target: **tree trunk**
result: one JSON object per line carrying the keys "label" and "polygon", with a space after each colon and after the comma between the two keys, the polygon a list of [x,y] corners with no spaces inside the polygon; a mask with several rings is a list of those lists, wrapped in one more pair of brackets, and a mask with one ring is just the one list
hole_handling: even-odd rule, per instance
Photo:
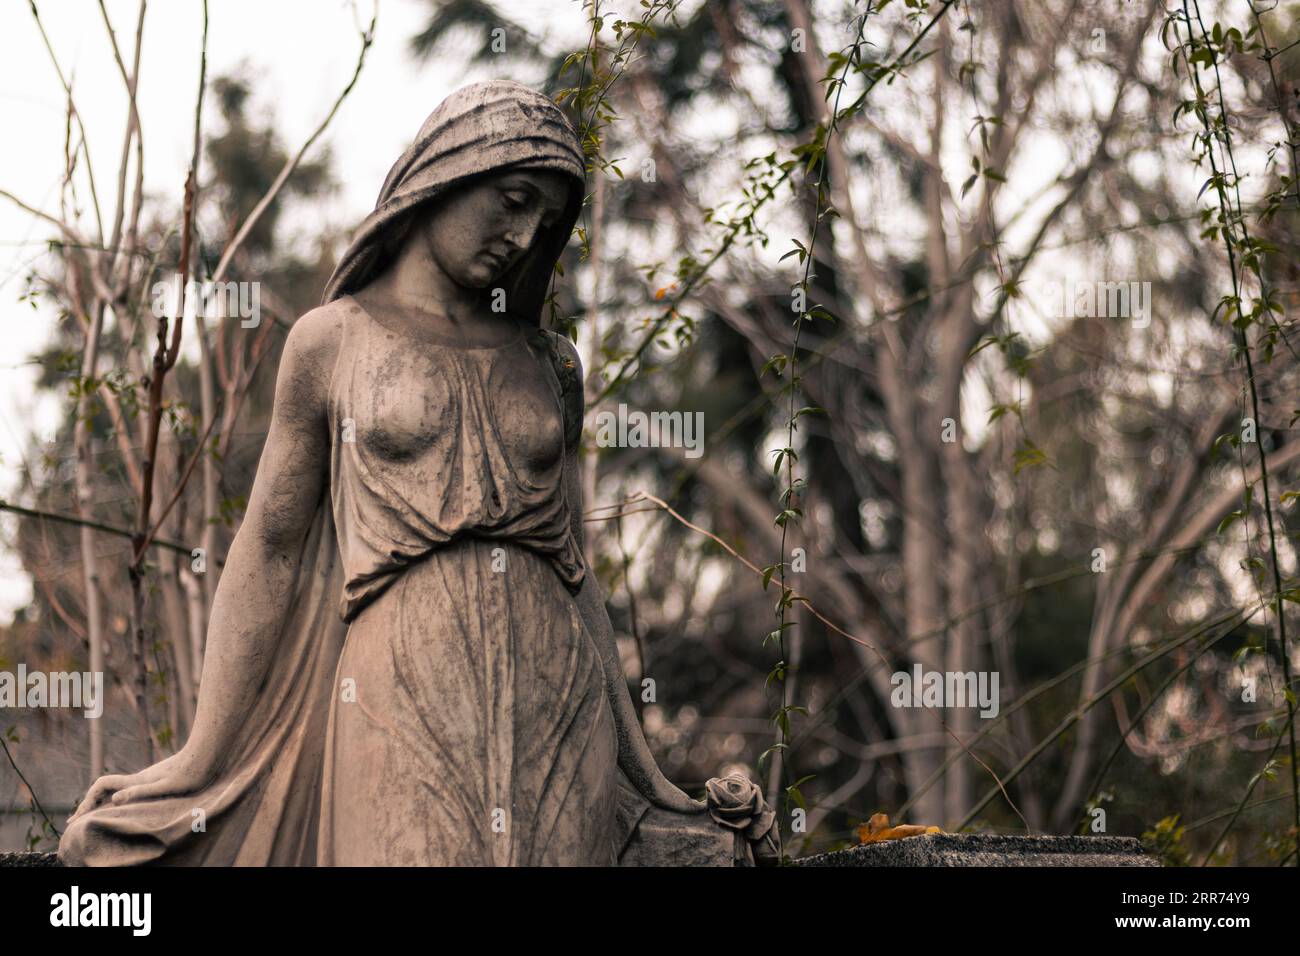
{"label": "tree trunk", "polygon": [[[104,670],[103,608],[100,599],[100,577],[93,530],[83,525],[80,530],[80,545],[86,594],[86,626],[89,648],[89,668],[92,674],[102,674]],[[94,476],[92,419],[94,389],[83,387],[79,401],[74,443],[76,460],[75,486],[79,516],[84,520],[93,520],[93,498]],[[81,370],[82,380],[91,381],[96,374],[100,340],[106,305],[96,299],[90,316]],[[90,781],[95,780],[104,773],[104,739],[101,719],[90,720]]]}

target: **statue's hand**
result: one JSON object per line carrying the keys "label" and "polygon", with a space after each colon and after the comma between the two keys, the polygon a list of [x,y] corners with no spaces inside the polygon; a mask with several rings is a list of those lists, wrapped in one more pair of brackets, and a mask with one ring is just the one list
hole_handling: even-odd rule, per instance
{"label": "statue's hand", "polygon": [[81,815],[108,803],[117,806],[136,801],[191,792],[200,788],[212,778],[212,770],[206,763],[183,750],[135,774],[113,774],[105,775],[96,780],[69,820],[74,820]]}
{"label": "statue's hand", "polygon": [[669,781],[656,767],[653,773],[649,775],[649,779],[638,781],[640,793],[656,806],[669,811],[691,814],[703,813],[708,809],[706,801],[693,799]]}

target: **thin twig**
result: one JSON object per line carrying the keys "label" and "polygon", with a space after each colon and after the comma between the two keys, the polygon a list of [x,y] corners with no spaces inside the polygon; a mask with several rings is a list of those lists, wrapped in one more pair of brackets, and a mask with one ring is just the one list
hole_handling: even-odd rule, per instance
{"label": "thin twig", "polygon": [[4,735],[0,735],[0,746],[4,751],[8,761],[16,774],[27,789],[31,797],[32,802],[56,837],[61,837],[60,832],[41,805],[33,788],[16,763],[9,749]]}

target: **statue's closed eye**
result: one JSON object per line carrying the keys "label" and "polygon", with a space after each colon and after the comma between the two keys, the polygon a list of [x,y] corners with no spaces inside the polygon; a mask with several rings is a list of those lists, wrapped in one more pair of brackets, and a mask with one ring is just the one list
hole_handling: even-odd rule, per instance
{"label": "statue's closed eye", "polygon": [[503,200],[503,204],[507,209],[516,210],[521,210],[527,206],[529,197],[525,194],[519,193],[506,192],[502,194]]}
{"label": "statue's closed eye", "polygon": [[[512,211],[519,211],[525,209],[539,199],[533,192],[519,190],[503,190],[501,194],[503,207]],[[548,209],[542,219],[540,225],[547,230],[554,227],[558,219],[559,213]]]}

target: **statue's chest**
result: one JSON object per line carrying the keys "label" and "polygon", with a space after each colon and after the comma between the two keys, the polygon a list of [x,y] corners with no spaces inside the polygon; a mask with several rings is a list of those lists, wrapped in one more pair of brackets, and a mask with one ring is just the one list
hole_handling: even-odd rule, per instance
{"label": "statue's chest", "polygon": [[555,394],[540,363],[523,341],[494,348],[472,348],[416,342],[390,335],[370,335],[364,355],[355,356],[349,399],[354,424],[353,439],[362,445],[367,457],[395,465],[402,463],[425,463],[436,473],[450,467],[461,470],[506,465],[520,478],[539,477],[559,465],[564,451],[562,413]]}

